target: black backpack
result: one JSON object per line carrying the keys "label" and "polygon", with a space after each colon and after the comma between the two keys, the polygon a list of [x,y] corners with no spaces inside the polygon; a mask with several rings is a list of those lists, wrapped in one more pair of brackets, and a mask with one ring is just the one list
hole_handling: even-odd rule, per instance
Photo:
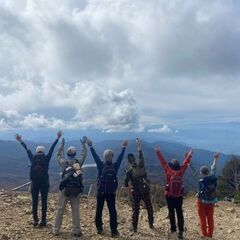
{"label": "black backpack", "polygon": [[102,170],[102,171],[98,179],[97,183],[98,191],[104,193],[115,193],[118,187],[117,173],[115,169],[115,165],[113,164],[104,164]]}
{"label": "black backpack", "polygon": [[141,194],[149,193],[150,189],[150,183],[147,177],[147,172],[146,174],[145,168],[139,168],[138,166],[136,167],[132,167],[130,170],[132,174],[133,188],[133,190],[137,191],[140,195]]}
{"label": "black backpack", "polygon": [[84,188],[82,178],[82,174],[77,175],[77,174],[74,168],[73,167],[69,167],[65,169],[62,175],[62,181],[60,184],[59,188],[62,192],[63,189],[64,191],[65,196],[70,197],[75,197],[79,194],[83,192]]}
{"label": "black backpack", "polygon": [[217,196],[216,190],[217,186],[217,180],[216,176],[212,175],[200,179],[199,182],[199,191],[200,189],[199,195],[200,199],[207,200],[205,201],[210,201],[214,200]]}
{"label": "black backpack", "polygon": [[35,155],[32,161],[30,168],[30,179],[33,181],[41,181],[48,180],[48,166],[47,166],[44,158],[43,157],[45,156],[41,156]]}

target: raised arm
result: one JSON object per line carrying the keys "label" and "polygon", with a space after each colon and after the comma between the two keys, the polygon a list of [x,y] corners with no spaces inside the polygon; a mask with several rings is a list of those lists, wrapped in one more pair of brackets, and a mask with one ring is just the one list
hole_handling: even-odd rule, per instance
{"label": "raised arm", "polygon": [[200,177],[200,176],[198,172],[193,165],[192,161],[190,161],[189,166],[191,170],[193,176],[197,181]]}
{"label": "raised arm", "polygon": [[51,158],[53,153],[54,149],[62,135],[61,131],[58,131],[57,135],[57,139],[55,140],[51,146],[49,151],[47,155],[47,158],[49,162]]}
{"label": "raised arm", "polygon": [[185,156],[185,158],[181,167],[181,172],[184,173],[189,165],[193,152],[193,151],[191,148],[189,151]]}
{"label": "raised arm", "polygon": [[60,166],[60,167],[64,167],[64,152],[65,140],[66,139],[62,138],[62,142],[57,152],[56,157],[58,162]]}
{"label": "raised arm", "polygon": [[26,151],[29,159],[32,163],[33,155],[31,151],[23,141],[21,135],[20,134],[16,134],[15,137],[17,141],[21,144]]}
{"label": "raised arm", "polygon": [[86,145],[87,137],[85,136],[84,135],[82,139],[80,139],[81,145],[82,143],[82,148],[81,155],[79,159],[79,165],[81,166],[83,165],[87,155],[87,150]]}
{"label": "raised arm", "polygon": [[116,171],[118,171],[119,168],[123,159],[123,158],[125,151],[126,148],[128,144],[128,142],[126,139],[124,142],[123,140],[122,148],[121,152],[118,157],[115,164]]}
{"label": "raised arm", "polygon": [[167,163],[161,152],[159,147],[156,147],[155,149],[157,157],[159,160],[162,166],[165,171],[165,172],[169,172],[168,171],[170,168]]}
{"label": "raised arm", "polygon": [[139,138],[136,139],[137,148],[139,155],[139,166],[140,168],[144,168],[145,165],[144,160],[144,155],[143,157],[141,142]]}
{"label": "raised arm", "polygon": [[87,138],[86,143],[87,143],[89,147],[93,157],[98,169],[102,168],[103,164],[103,163],[97,154],[94,148],[93,147],[92,141],[91,140]]}
{"label": "raised arm", "polygon": [[216,152],[213,156],[213,162],[211,166],[211,174],[214,175],[216,174],[216,165],[220,155],[219,151],[217,154]]}

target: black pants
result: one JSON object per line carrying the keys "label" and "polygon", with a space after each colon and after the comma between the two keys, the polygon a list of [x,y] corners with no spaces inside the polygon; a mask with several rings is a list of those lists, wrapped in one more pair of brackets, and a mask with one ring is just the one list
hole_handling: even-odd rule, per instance
{"label": "black pants", "polygon": [[117,214],[115,204],[115,199],[116,195],[112,193],[98,193],[97,196],[97,204],[96,211],[95,224],[97,229],[102,229],[103,224],[102,219],[102,214],[105,200],[106,200],[108,209],[109,210],[110,220],[110,226],[112,234],[117,232]]}
{"label": "black pants", "polygon": [[154,220],[153,215],[153,209],[150,196],[150,193],[141,194],[134,192],[132,194],[132,209],[133,207],[132,223],[133,227],[137,229],[138,221],[139,217],[140,203],[142,199],[145,204],[145,206],[147,210],[148,216],[149,226],[153,225]]}
{"label": "black pants", "polygon": [[31,185],[32,203],[32,207],[33,217],[34,221],[38,222],[38,216],[37,212],[38,208],[38,200],[39,192],[41,193],[42,207],[42,222],[45,223],[46,223],[47,202],[49,187],[49,181],[47,180],[45,180],[41,182],[32,181]]}
{"label": "black pants", "polygon": [[176,231],[176,226],[175,213],[175,209],[176,211],[178,223],[178,228],[180,232],[183,232],[184,230],[184,220],[182,207],[183,201],[183,197],[175,198],[171,197],[167,197],[166,199],[168,207],[170,223],[171,227],[171,231],[174,232]]}

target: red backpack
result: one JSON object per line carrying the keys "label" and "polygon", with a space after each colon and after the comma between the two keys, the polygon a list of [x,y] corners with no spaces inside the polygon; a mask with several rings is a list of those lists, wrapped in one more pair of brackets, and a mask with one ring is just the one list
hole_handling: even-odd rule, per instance
{"label": "red backpack", "polygon": [[176,198],[181,197],[183,194],[183,188],[184,190],[183,183],[183,177],[180,173],[179,175],[179,171],[177,171],[171,170],[170,176],[170,180],[167,187],[168,196]]}

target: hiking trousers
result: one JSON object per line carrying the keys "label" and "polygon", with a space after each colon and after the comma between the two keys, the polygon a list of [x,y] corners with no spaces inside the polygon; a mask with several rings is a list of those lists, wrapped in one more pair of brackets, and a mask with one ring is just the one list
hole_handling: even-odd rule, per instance
{"label": "hiking trousers", "polygon": [[107,202],[107,206],[109,211],[110,219],[110,226],[112,234],[117,232],[117,213],[115,204],[116,202],[116,197],[115,193],[98,193],[97,196],[97,205],[96,210],[95,223],[96,227],[98,230],[102,230],[103,229],[102,214],[105,201]]}
{"label": "hiking trousers", "polygon": [[58,197],[57,208],[56,216],[54,225],[53,230],[53,234],[57,234],[56,235],[60,233],[60,231],[62,223],[64,211],[66,206],[68,202],[70,202],[72,214],[72,220],[73,228],[72,232],[73,234],[77,234],[81,233],[80,220],[79,208],[80,202],[80,194],[76,197],[66,197],[64,193],[64,191],[59,191]]}
{"label": "hiking trousers", "polygon": [[178,228],[180,232],[183,232],[184,230],[184,219],[182,207],[183,203],[183,197],[173,198],[175,197],[166,197],[167,204],[169,213],[169,217],[171,229],[171,232],[176,232],[177,228],[176,227],[175,210],[177,215]]}
{"label": "hiking trousers", "polygon": [[32,208],[33,218],[35,222],[38,222],[38,207],[39,191],[41,195],[42,209],[42,220],[41,218],[42,223],[46,223],[47,205],[48,194],[49,188],[49,180],[42,180],[41,182],[39,181],[32,181],[31,184],[32,205]]}
{"label": "hiking trousers", "polygon": [[154,221],[153,213],[153,209],[150,194],[150,192],[144,194],[140,194],[134,191],[132,193],[132,208],[133,212],[132,217],[132,224],[134,229],[137,229],[138,221],[139,219],[140,203],[142,199],[144,203],[147,210],[148,216],[149,226],[152,226]]}
{"label": "hiking trousers", "polygon": [[197,209],[199,217],[199,221],[202,234],[202,236],[208,237],[212,237],[213,236],[214,226],[214,204],[212,203],[202,203],[200,199],[198,199],[197,204]]}

